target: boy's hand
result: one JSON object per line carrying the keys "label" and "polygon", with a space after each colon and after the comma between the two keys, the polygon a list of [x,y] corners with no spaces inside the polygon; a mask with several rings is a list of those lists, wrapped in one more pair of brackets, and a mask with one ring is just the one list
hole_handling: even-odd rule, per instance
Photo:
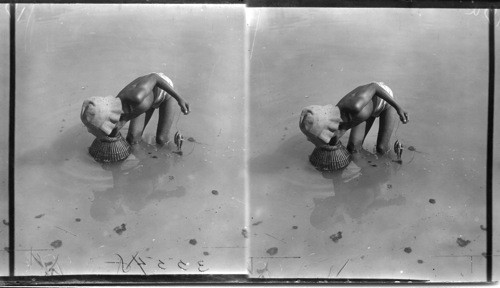
{"label": "boy's hand", "polygon": [[188,103],[185,101],[184,100],[180,100],[178,103],[181,109],[182,113],[186,114],[185,115],[189,114],[190,110],[189,107],[189,103]]}
{"label": "boy's hand", "polygon": [[406,111],[401,108],[396,111],[398,112],[401,122],[403,122],[404,124],[408,123],[409,119],[408,114]]}

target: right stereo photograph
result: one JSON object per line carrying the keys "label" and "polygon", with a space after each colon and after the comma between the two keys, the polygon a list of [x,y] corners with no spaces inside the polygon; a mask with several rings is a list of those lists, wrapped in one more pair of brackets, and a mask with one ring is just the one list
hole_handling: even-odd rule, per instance
{"label": "right stereo photograph", "polygon": [[[486,281],[486,167],[488,92],[488,27],[487,10],[457,9],[246,8],[249,75],[249,150],[248,155],[249,181],[248,236],[249,240],[248,271],[251,278],[394,279],[439,282]],[[498,173],[500,156],[493,159]],[[494,254],[499,254],[498,247],[494,247]]]}

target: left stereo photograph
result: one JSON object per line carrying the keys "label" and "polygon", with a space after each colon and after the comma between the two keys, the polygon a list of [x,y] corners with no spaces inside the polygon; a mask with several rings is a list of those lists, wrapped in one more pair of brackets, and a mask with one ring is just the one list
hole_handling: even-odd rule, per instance
{"label": "left stereo photograph", "polygon": [[[244,69],[245,5],[140,5],[18,4],[16,10],[15,176],[15,276],[43,275],[108,274],[118,275],[199,274],[245,274],[245,226]],[[9,98],[1,96],[0,131],[7,132]],[[0,33],[8,35],[8,16],[0,13]],[[1,42],[0,61],[8,63],[8,43]],[[1,185],[7,187],[7,165],[1,165]],[[0,201],[0,219],[8,217],[6,201]],[[7,226],[0,230],[0,242],[8,243]],[[8,69],[1,73],[2,87],[8,87]],[[0,273],[8,273],[7,257],[2,257]],[[7,163],[8,150],[1,148],[1,163]],[[2,189],[1,199],[7,199],[7,189]],[[7,147],[6,137],[0,144]]]}

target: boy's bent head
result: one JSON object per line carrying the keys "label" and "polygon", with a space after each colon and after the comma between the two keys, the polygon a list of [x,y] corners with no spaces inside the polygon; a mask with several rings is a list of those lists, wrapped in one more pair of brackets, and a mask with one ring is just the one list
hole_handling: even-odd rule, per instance
{"label": "boy's bent head", "polygon": [[99,138],[102,137],[107,136],[112,132],[120,118],[123,111],[121,101],[119,98],[111,96],[104,97],[92,97],[83,102],[81,113],[81,120],[88,129],[89,132]]}
{"label": "boy's bent head", "polygon": [[340,115],[340,111],[338,107],[330,104],[325,106],[315,105],[309,106],[303,109],[300,118],[299,126],[301,130],[308,138],[311,142],[317,146],[328,144],[338,130],[341,119]]}

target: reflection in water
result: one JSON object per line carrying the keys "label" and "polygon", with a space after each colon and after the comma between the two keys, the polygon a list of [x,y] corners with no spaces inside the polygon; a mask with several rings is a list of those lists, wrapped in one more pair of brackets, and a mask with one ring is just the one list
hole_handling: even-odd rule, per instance
{"label": "reflection in water", "polygon": [[[252,189],[261,189],[257,182],[263,178],[256,178],[260,175],[267,181],[276,182],[279,187],[273,192],[286,194],[292,191],[300,191],[307,195],[316,195],[313,199],[314,209],[310,217],[310,222],[315,228],[323,230],[338,224],[346,223],[355,220],[359,220],[365,215],[380,208],[395,205],[403,205],[406,201],[401,192],[393,189],[391,183],[399,169],[403,169],[402,165],[393,161],[396,156],[392,153],[386,157],[379,157],[365,150],[355,156],[352,162],[344,169],[335,172],[322,174],[322,178],[329,181],[322,181],[317,177],[321,174],[308,162],[308,153],[303,151],[311,151],[310,143],[304,140],[303,136],[297,134],[280,143],[272,153],[258,155],[250,159],[250,175],[259,180],[252,180]],[[322,197],[317,195],[327,195]]]}
{"label": "reflection in water", "polygon": [[154,201],[159,202],[170,197],[183,197],[186,193],[186,189],[182,186],[177,186],[176,181],[174,176],[169,174],[170,169],[175,162],[179,161],[180,157],[172,153],[170,147],[159,151],[152,145],[143,142],[134,147],[131,156],[123,162],[102,164],[103,169],[112,172],[113,180],[113,186],[103,191],[94,191],[94,198],[90,210],[91,217],[99,221],[106,221],[110,219],[115,215],[123,214],[126,208],[132,211],[139,211],[146,207]]}
{"label": "reflection in water", "polygon": [[329,173],[323,173],[323,177],[331,179],[333,183],[334,196],[313,199],[315,207],[311,215],[310,222],[315,227],[323,230],[338,224],[349,222],[356,220],[360,220],[363,215],[380,208],[395,205],[404,205],[406,200],[399,192],[393,190],[390,181],[395,172],[402,167],[387,157],[383,157],[378,160],[376,156],[365,151],[364,156],[354,159],[346,169],[337,172]]}
{"label": "reflection in water", "polygon": [[[281,187],[289,186],[287,189],[294,189],[304,191],[326,191],[330,189],[330,184],[326,185],[323,181],[316,181],[314,176],[318,173],[309,162],[307,152],[310,148],[310,143],[304,141],[304,137],[299,134],[294,134],[287,139],[281,141],[279,146],[272,150],[266,147],[267,151],[263,152],[256,156],[251,158],[249,162],[249,171],[251,177],[250,184],[258,186],[258,180],[252,180],[252,178],[259,175],[274,183],[280,183]],[[251,147],[252,150],[260,147]]]}

